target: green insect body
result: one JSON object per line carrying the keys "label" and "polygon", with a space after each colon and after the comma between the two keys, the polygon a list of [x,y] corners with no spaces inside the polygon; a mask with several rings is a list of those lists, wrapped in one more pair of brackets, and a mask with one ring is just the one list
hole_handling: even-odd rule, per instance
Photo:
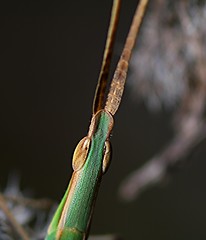
{"label": "green insect body", "polygon": [[106,170],[109,164],[110,156],[110,149],[108,149],[108,141],[113,124],[113,119],[111,115],[104,110],[100,110],[92,119],[88,136],[85,138],[78,144],[74,153],[73,160],[74,171],[68,188],[57,210],[49,228],[46,240],[60,240],[75,239],[80,240],[86,238],[86,233],[90,223],[92,212],[102,175]]}

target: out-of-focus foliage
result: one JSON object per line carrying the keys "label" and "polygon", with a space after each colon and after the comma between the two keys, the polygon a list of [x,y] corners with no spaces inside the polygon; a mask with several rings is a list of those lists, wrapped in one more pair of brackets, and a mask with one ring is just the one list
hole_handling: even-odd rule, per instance
{"label": "out-of-focus foliage", "polygon": [[132,74],[129,81],[132,86],[133,95],[138,98],[143,98],[147,105],[156,110],[162,106],[170,107],[182,100],[189,88],[194,88],[198,80],[197,64],[201,61],[205,61],[206,43],[206,30],[205,26],[206,20],[206,1],[197,1],[193,0],[187,1],[182,0],[168,1],[157,0],[159,1],[151,1],[150,9],[144,22],[137,47],[132,59],[131,66]]}
{"label": "out-of-focus foliage", "polygon": [[[46,200],[33,200],[28,192],[22,191],[20,188],[19,179],[16,175],[8,179],[8,183],[6,187],[3,192],[3,195],[7,203],[9,209],[19,225],[23,226],[27,232],[30,239],[39,240],[43,240],[51,217],[53,215],[54,209],[49,210],[51,206],[50,202]],[[13,228],[4,212],[0,208],[0,240],[15,240],[19,238],[16,232]]]}
{"label": "out-of-focus foliage", "polygon": [[206,137],[205,111],[206,107],[206,29],[205,25],[206,21],[206,1],[196,1],[192,0],[188,1],[167,1],[159,0],[157,1],[151,1],[150,9],[143,25],[139,44],[133,57],[131,67],[132,73],[130,81],[132,86],[133,95],[139,99],[142,98],[150,109],[155,110],[160,109],[163,105],[166,109],[173,107],[173,116],[170,120],[173,122],[174,132],[173,136],[162,149],[150,159],[139,169],[133,171],[126,179],[120,187],[120,193],[122,197],[128,200],[134,200],[143,189],[163,181],[169,174],[169,169],[177,165],[180,160],[188,155],[197,144]]}

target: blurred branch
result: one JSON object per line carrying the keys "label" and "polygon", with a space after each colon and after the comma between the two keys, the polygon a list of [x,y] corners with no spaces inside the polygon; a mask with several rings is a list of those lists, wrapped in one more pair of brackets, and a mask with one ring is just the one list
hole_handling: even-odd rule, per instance
{"label": "blurred branch", "polygon": [[13,229],[18,235],[22,240],[29,240],[29,238],[26,232],[18,222],[17,222],[12,213],[7,206],[6,200],[4,198],[2,194],[0,194],[0,208],[4,213],[11,225]]}
{"label": "blurred branch", "polygon": [[[206,138],[206,125],[204,116],[204,112],[206,107],[206,73],[205,36],[206,32],[202,26],[197,25],[198,19],[194,20],[194,8],[193,11],[193,19],[189,14],[189,9],[190,7],[188,1],[175,1],[175,8],[177,11],[177,20],[182,31],[182,42],[176,41],[175,37],[169,40],[175,45],[176,43],[176,50],[177,52],[181,45],[185,47],[185,70],[182,79],[176,79],[179,81],[185,81],[185,86],[180,97],[179,106],[176,110],[173,117],[174,125],[174,137],[164,149],[150,160],[143,166],[132,173],[125,179],[120,187],[120,195],[127,200],[133,200],[142,190],[160,182],[168,175],[169,169],[180,161],[183,157],[187,156],[200,141]],[[177,53],[174,53],[175,58],[171,61],[179,62],[180,58]],[[171,84],[172,79],[168,78],[166,83],[168,90]],[[167,35],[168,29],[166,29],[161,32]],[[161,8],[163,3],[159,2]],[[199,13],[196,8],[196,15]],[[159,86],[159,82],[155,87]],[[157,77],[158,73],[154,75]],[[195,16],[201,18],[201,16]],[[141,59],[137,61],[138,63]]]}
{"label": "blurred branch", "polygon": [[206,126],[199,122],[199,126],[194,128],[193,124],[195,124],[192,119],[186,122],[180,133],[178,133],[168,146],[160,153],[147,162],[144,166],[130,174],[128,178],[123,182],[120,188],[120,193],[122,197],[126,200],[133,200],[143,189],[147,188],[152,185],[156,184],[163,180],[167,175],[171,166],[175,164],[180,161],[183,157],[187,156],[193,147],[197,145],[200,141],[206,137]]}
{"label": "blurred branch", "polygon": [[[0,239],[10,240],[13,239],[27,239],[43,240],[45,236],[48,225],[54,213],[54,209],[56,204],[51,200],[47,199],[34,199],[30,197],[25,196],[25,191],[20,190],[20,178],[17,173],[13,173],[8,179],[8,181],[3,193],[0,193]],[[26,229],[26,234],[24,229]],[[26,237],[27,233],[28,234],[27,238]]]}
{"label": "blurred branch", "polygon": [[16,204],[23,205],[32,208],[36,209],[47,210],[54,206],[55,202],[49,199],[35,199],[23,197],[17,196],[7,196],[5,195],[4,197],[6,201],[15,203]]}

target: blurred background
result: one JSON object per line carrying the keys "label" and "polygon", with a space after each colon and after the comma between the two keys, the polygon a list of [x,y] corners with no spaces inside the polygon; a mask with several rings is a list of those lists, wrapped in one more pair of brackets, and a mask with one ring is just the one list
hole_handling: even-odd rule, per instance
{"label": "blurred background", "polygon": [[[17,1],[1,3],[1,19],[0,23],[1,35],[0,41],[1,47],[1,67],[0,76],[1,82],[0,107],[1,111],[0,126],[1,147],[0,156],[1,165],[0,170],[0,183],[1,191],[5,187],[9,178],[15,171],[20,175],[21,189],[32,193],[34,198],[49,198],[58,202],[64,193],[72,172],[71,161],[74,148],[80,139],[86,135],[90,121],[92,110],[92,102],[100,68],[109,20],[112,1],[29,1],[25,2]],[[174,137],[173,123],[173,116],[179,101],[171,107],[165,107],[157,111],[148,107],[145,101],[137,101],[134,91],[135,87],[135,59],[129,73],[128,82],[120,108],[115,117],[115,125],[111,140],[113,148],[113,159],[109,170],[103,178],[97,202],[91,230],[92,234],[116,233],[124,239],[192,240],[196,239],[201,240],[206,239],[205,229],[206,225],[206,181],[205,140],[192,149],[179,167],[172,168],[172,177],[168,176],[157,186],[147,189],[137,198],[130,202],[124,201],[118,194],[118,190],[121,183],[129,174],[161,151],[170,141]],[[137,0],[123,1],[112,66],[113,71],[120,54],[136,7]]]}

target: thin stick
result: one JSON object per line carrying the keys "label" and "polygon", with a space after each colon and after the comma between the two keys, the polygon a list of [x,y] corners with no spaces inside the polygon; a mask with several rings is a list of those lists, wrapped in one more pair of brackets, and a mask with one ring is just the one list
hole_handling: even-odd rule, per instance
{"label": "thin stick", "polygon": [[114,43],[117,27],[119,16],[120,9],[120,5],[121,1],[119,0],[114,0],[113,3],[111,17],[109,27],[106,44],[103,59],[101,68],[95,94],[93,105],[93,114],[102,109],[103,109],[104,100],[106,88],[106,86],[108,78],[111,61],[112,54]]}
{"label": "thin stick", "polygon": [[127,75],[129,61],[131,56],[132,50],[135,44],[136,38],[139,31],[142,20],[145,14],[145,11],[148,4],[149,0],[140,0],[140,2],[135,13],[132,24],[130,28],[128,36],[121,56],[119,61],[115,72],[114,75],[108,95],[105,107],[105,109],[113,115],[115,114],[119,106],[122,96],[126,79]]}
{"label": "thin stick", "polygon": [[25,231],[22,227],[16,220],[13,216],[13,215],[7,206],[6,202],[2,194],[0,194],[0,209],[2,209],[2,210],[6,216],[16,233],[17,233],[22,240],[29,240],[29,237]]}

